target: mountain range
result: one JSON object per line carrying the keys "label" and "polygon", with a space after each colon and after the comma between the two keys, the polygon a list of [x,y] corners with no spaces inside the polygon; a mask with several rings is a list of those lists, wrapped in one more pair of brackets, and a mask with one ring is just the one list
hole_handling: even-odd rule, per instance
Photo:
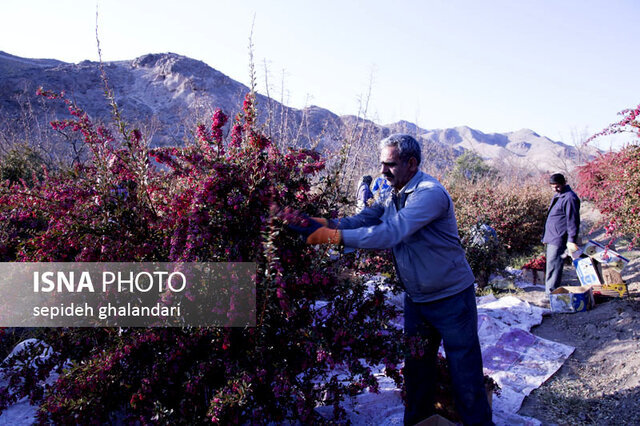
{"label": "mountain range", "polygon": [[[0,130],[5,141],[33,130],[34,124],[29,124],[29,119],[40,120],[37,127],[53,117],[66,117],[64,105],[45,103],[34,95],[38,87],[57,92],[63,91],[94,119],[107,120],[111,112],[105,94],[103,72],[124,119],[141,127],[150,135],[152,146],[182,145],[196,122],[205,122],[218,107],[231,116],[241,110],[243,99],[249,88],[200,61],[173,53],[149,54],[130,60],[99,63],[86,60],[77,64],[51,59],[33,59],[19,57],[0,51]],[[570,170],[590,157],[594,152],[585,153],[575,147],[548,138],[528,129],[505,133],[486,133],[464,126],[445,129],[423,129],[405,120],[383,125],[353,115],[339,116],[324,108],[312,106],[302,109],[292,108],[261,94],[257,94],[259,119],[273,138],[284,144],[316,148],[321,151],[333,151],[358,128],[370,138],[376,140],[394,132],[410,133],[422,140],[426,150],[433,153],[446,152],[457,156],[465,150],[472,150],[488,162],[501,167],[506,165],[542,172]]]}

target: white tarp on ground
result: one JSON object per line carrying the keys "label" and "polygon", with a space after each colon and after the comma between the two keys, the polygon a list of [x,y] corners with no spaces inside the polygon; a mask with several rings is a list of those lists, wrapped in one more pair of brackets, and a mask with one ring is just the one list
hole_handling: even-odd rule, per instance
{"label": "white tarp on ground", "polygon": [[[532,327],[541,323],[543,315],[549,311],[532,305],[513,296],[507,296],[497,299],[493,296],[478,297],[478,323],[485,373],[494,379],[501,388],[500,395],[493,395],[493,420],[498,425],[541,425],[538,420],[517,415],[524,398],[533,390],[537,388],[557,371],[574,350],[572,347],[537,337],[529,332]],[[348,418],[354,425],[402,425],[403,409],[400,393],[393,381],[383,376],[381,367],[377,374],[380,381],[380,394],[364,393],[344,403]],[[327,417],[331,416],[331,407],[319,407],[318,412]],[[400,299],[394,298],[393,304],[398,304]]]}
{"label": "white tarp on ground", "polygon": [[[532,327],[541,323],[545,309],[534,306],[513,296],[507,296],[496,300],[492,297],[479,298],[478,303],[478,322],[485,372],[499,384],[501,390],[499,395],[495,395],[493,400],[494,420],[497,424],[514,424],[514,418],[510,417],[508,421],[502,422],[504,414],[515,414],[520,408],[525,397],[537,388],[556,372],[573,352],[573,347],[543,339],[528,332]],[[529,421],[520,424],[537,424],[537,422]]]}
{"label": "white tarp on ground", "polygon": [[[0,425],[29,425],[34,424],[37,411],[37,407],[31,404],[28,397],[24,397],[3,411],[0,415]],[[41,361],[46,360],[51,354],[51,348],[42,342],[35,339],[28,339],[19,343],[5,359],[5,361],[0,366],[0,387],[7,387],[8,383],[3,367],[7,361],[25,350],[30,346],[41,347],[40,355],[36,357]],[[47,380],[47,384],[52,384],[58,377],[58,373],[52,373]],[[37,362],[34,358],[32,365]],[[19,365],[15,367],[19,368]]]}

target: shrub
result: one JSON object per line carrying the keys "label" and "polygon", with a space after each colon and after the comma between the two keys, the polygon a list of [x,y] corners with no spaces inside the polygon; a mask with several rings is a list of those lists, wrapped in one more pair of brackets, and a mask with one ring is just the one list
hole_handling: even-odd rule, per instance
{"label": "shrub", "polygon": [[470,228],[468,232],[465,232],[462,241],[468,261],[476,279],[478,285],[481,289],[487,285],[491,274],[502,269],[507,265],[507,261],[505,249],[498,238],[494,229],[483,223],[478,223]]}
{"label": "shrub", "polygon": [[474,183],[482,179],[492,179],[496,178],[498,174],[498,170],[485,163],[481,156],[471,150],[466,150],[463,154],[456,158],[453,168],[449,173],[449,176],[454,179],[463,179]]}
{"label": "shrub", "polygon": [[[602,154],[592,161],[579,168],[579,183],[577,190],[582,197],[593,201],[602,214],[606,232],[608,236],[613,237],[628,235],[632,237],[632,246],[636,243],[640,235],[640,147],[636,144],[630,144],[624,147],[618,152],[610,152]],[[621,133],[632,133],[636,138],[640,136],[640,104],[634,109],[627,109],[620,112],[623,117],[619,122],[614,123],[587,139],[586,144],[600,136]]]}
{"label": "shrub", "polygon": [[28,186],[33,185],[34,181],[42,177],[44,161],[41,155],[32,148],[26,145],[16,145],[11,148],[2,158],[0,162],[0,181],[7,180],[12,183],[16,183],[21,182]]}
{"label": "shrub", "polygon": [[[42,383],[26,388],[18,378],[11,381],[12,395],[30,394],[35,401],[43,395],[39,419],[43,423],[83,423],[121,421],[147,423],[256,422],[313,421],[314,407],[320,403],[333,405],[337,419],[343,414],[338,403],[347,396],[366,388],[377,391],[377,383],[370,366],[384,363],[388,374],[401,384],[398,368],[403,352],[402,332],[389,325],[398,312],[386,303],[383,290],[365,291],[364,279],[351,273],[354,255],[333,261],[326,251],[310,247],[286,229],[287,217],[280,208],[286,206],[314,215],[336,214],[321,191],[311,191],[311,179],[321,171],[325,163],[316,152],[301,150],[282,152],[256,129],[254,97],[250,94],[225,139],[222,130],[227,117],[217,110],[209,127],[200,124],[194,144],[181,148],[148,149],[141,134],[120,122],[117,133],[93,124],[82,110],[65,99],[73,118],[52,123],[59,131],[80,131],[93,157],[67,174],[48,175],[34,187],[17,189],[14,183],[0,187],[0,211],[9,214],[21,209],[32,213],[40,222],[10,254],[19,261],[105,261],[251,261],[257,263],[257,328],[150,328],[144,329],[78,328],[45,330],[43,339],[55,352],[41,373],[70,364],[55,383],[45,390]],[[42,91],[45,96],[56,99],[58,95]]]}
{"label": "shrub", "polygon": [[[489,275],[507,264],[507,257],[527,252],[539,244],[543,234],[549,197],[542,186],[528,183],[517,186],[494,179],[480,179],[475,181],[447,178],[444,182],[453,199],[460,235],[467,254],[467,258],[477,278]],[[475,235],[473,230],[484,223],[494,229],[497,235],[497,242],[489,238],[487,244],[476,246],[472,244]]]}
{"label": "shrub", "polygon": [[640,145],[629,145],[617,152],[609,152],[601,155],[579,169],[579,184],[577,189],[581,197],[593,201],[602,214],[606,232],[609,237],[616,237],[627,235],[632,236],[634,245],[640,236]]}

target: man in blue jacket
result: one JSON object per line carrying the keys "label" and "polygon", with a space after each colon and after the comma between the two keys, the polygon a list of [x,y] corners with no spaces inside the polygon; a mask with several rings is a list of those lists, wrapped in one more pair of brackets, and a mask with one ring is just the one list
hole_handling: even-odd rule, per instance
{"label": "man in blue jacket", "polygon": [[357,192],[356,199],[357,203],[357,207],[358,213],[367,206],[368,206],[370,202],[369,200],[373,198],[373,195],[370,186],[372,182],[372,177],[369,175],[364,175],[361,180]]}
{"label": "man in blue jacket", "polygon": [[578,237],[580,222],[580,200],[567,183],[565,177],[559,173],[550,175],[549,184],[556,193],[551,201],[545,225],[545,230],[542,242],[546,244],[546,273],[545,286],[547,295],[561,285],[565,252],[572,253],[578,250]]}
{"label": "man in blue jacket", "polygon": [[390,188],[388,183],[384,176],[378,176],[373,183],[372,189],[373,196],[377,199],[383,196]]}
{"label": "man in blue jacket", "polygon": [[477,330],[477,312],[474,287],[474,278],[460,243],[453,203],[447,191],[434,177],[420,171],[421,147],[413,137],[403,134],[394,134],[380,142],[381,171],[392,188],[386,195],[355,216],[329,221],[322,219],[313,219],[307,228],[293,228],[305,236],[308,244],[341,243],[346,247],[370,249],[392,249],[397,273],[405,289],[405,333],[409,336],[420,336],[429,339],[428,348],[423,356],[409,356],[405,361],[404,375],[407,401],[404,419],[405,424],[413,425],[434,413],[437,351],[442,340],[453,384],[456,407],[464,424],[492,424],[492,416],[485,389],[481,352]]}

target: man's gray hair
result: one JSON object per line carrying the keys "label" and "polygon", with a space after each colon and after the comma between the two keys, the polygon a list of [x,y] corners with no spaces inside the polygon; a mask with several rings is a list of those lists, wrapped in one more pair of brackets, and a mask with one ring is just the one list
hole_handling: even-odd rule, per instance
{"label": "man's gray hair", "polygon": [[413,137],[407,134],[393,134],[380,141],[379,145],[380,149],[386,147],[393,146],[398,149],[399,159],[404,162],[408,162],[411,157],[416,158],[418,166],[421,161],[421,147],[419,142]]}

